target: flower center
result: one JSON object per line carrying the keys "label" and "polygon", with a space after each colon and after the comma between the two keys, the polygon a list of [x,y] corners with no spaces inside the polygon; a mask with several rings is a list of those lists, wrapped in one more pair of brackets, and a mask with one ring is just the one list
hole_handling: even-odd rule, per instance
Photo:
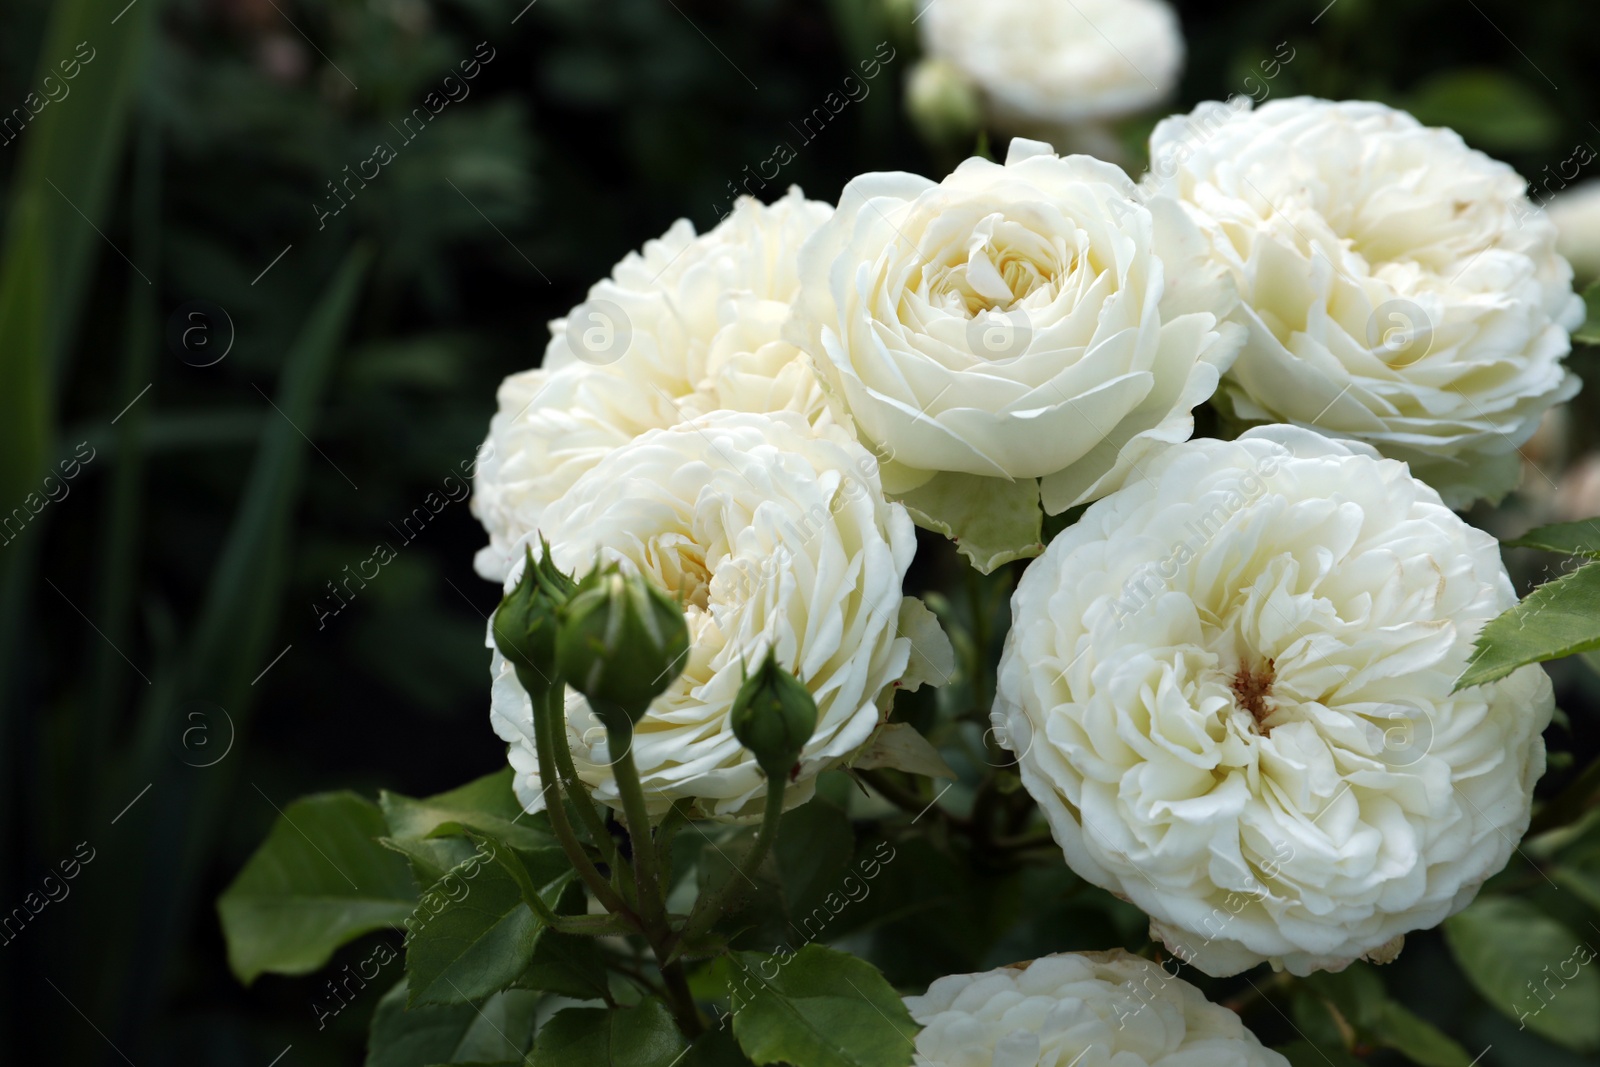
{"label": "flower center", "polygon": [[929,300],[953,313],[975,318],[988,312],[1004,314],[1019,308],[1040,290],[1046,291],[1040,299],[1048,300],[1060,284],[1061,278],[1071,273],[1077,258],[1019,223],[994,213],[980,221],[967,237],[964,245],[951,246],[948,256],[928,269],[925,276]]}
{"label": "flower center", "polygon": [[704,547],[679,534],[656,538],[646,546],[645,558],[639,561],[646,575],[653,577],[660,588],[672,595],[681,596],[685,606],[705,610],[709,603],[711,573],[706,563]]}
{"label": "flower center", "polygon": [[1271,728],[1263,725],[1265,720],[1273,713],[1266,700],[1270,697],[1274,678],[1274,661],[1268,658],[1259,670],[1242,661],[1230,685],[1234,693],[1239,706],[1250,713],[1254,720],[1258,731],[1263,736],[1269,736]]}

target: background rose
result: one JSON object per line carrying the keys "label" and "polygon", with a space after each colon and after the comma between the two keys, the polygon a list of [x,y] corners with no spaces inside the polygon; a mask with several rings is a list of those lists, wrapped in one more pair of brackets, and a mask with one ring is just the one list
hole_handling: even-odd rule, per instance
{"label": "background rose", "polygon": [[1516,602],[1494,539],[1462,522],[1400,464],[1293,427],[1252,430],[1236,442],[1197,441],[1172,449],[1148,466],[1148,479],[1095,504],[1026,571],[1016,592],[993,718],[1020,756],[1022,776],[1076,873],[1137,903],[1173,952],[1211,974],[1230,974],[1267,959],[1297,974],[1341,966],[1360,955],[1393,956],[1401,934],[1436,924],[1471,901],[1482,881],[1503,866],[1528,822],[1533,785],[1545,768],[1542,732],[1554,710],[1550,684],[1541,667],[1523,668],[1502,681],[1451,693],[1482,624]]}
{"label": "background rose", "polygon": [[1042,124],[1067,124],[1118,116],[1152,106],[1170,94],[1183,68],[1184,44],[1175,11],[1162,0],[926,0],[918,23],[926,53],[959,69],[979,88],[994,119],[1014,130],[1027,130]]}
{"label": "background rose", "polygon": [[1580,278],[1592,281],[1600,277],[1600,180],[1591,180],[1560,192],[1548,205],[1548,217],[1557,229],[1557,249],[1572,265]]}
{"label": "background rose", "polygon": [[[1038,500],[1053,514],[1112,490],[1154,448],[1187,438],[1194,428],[1190,410],[1210,396],[1237,347],[1237,327],[1217,324],[1232,309],[1233,293],[1207,261],[1199,235],[1172,202],[1145,202],[1120,169],[1085,156],[1057,157],[1046,144],[1016,140],[1004,166],[973,157],[940,183],[905,173],[867,174],[845,186],[837,213],[803,247],[796,333],[864,439],[889,460],[884,483],[925,524],[957,537],[981,570],[1038,550]],[[1006,529],[984,528],[999,514],[1017,517]]]}
{"label": "background rose", "polygon": [[1118,951],[1057,954],[983,973],[954,975],[937,979],[923,995],[905,998],[908,1009],[924,1028],[916,1039],[916,1067],[1032,1067],[1037,1064],[1133,1067],[1211,1067],[1225,1063],[1237,1067],[1287,1067],[1285,1057],[1264,1048],[1233,1012],[1207,1001],[1200,991],[1147,959]]}
{"label": "background rose", "polygon": [[542,366],[505,379],[487,441],[489,454],[478,470],[472,507],[491,538],[474,563],[482,576],[503,581],[513,562],[517,539],[539,526],[544,509],[608,451],[645,431],[713,410],[795,411],[815,421],[827,419],[822,390],[794,347],[779,338],[797,288],[796,257],[800,245],[832,211],[793,190],[769,206],[744,196],[721,224],[699,238],[688,220],[680,220],[661,238],[626,256],[569,316],[554,321]]}
{"label": "background rose", "polygon": [[[796,413],[761,415],[722,412],[666,429],[652,430],[603,458],[546,512],[543,528],[558,567],[581,574],[600,560],[615,560],[683,598],[692,647],[682,674],[637,726],[632,751],[653,810],[663,810],[678,798],[697,798],[704,814],[731,817],[757,812],[766,784],[754,760],[728,729],[727,714],[744,676],[770,649],[809,687],[818,704],[818,725],[785,801],[799,805],[811,796],[816,774],[864,745],[880,722],[879,699],[896,680],[911,689],[920,684],[918,669],[931,654],[948,674],[948,646],[928,610],[901,593],[901,583],[916,548],[913,527],[903,509],[883,500],[875,460],[838,428],[816,432]],[[544,802],[535,760],[531,703],[505,659],[496,652],[491,719],[509,748],[518,796],[530,811]],[[568,689],[567,730],[579,775],[606,804],[619,805],[603,728],[580,696]]]}
{"label": "background rose", "polygon": [[1543,412],[1574,395],[1579,383],[1562,367],[1571,329],[1583,321],[1583,302],[1572,293],[1570,267],[1555,251],[1555,227],[1524,196],[1525,182],[1511,168],[1469,148],[1453,130],[1425,128],[1409,115],[1380,104],[1296,98],[1270,102],[1254,112],[1222,114],[1215,104],[1163,121],[1152,134],[1150,189],[1180,197],[1207,230],[1240,290],[1248,339],[1222,390],[1233,415],[1251,422],[1287,422],[1370,442],[1385,455],[1406,461],[1455,508],[1484,496],[1497,501],[1521,475],[1516,448],[1532,435]]}

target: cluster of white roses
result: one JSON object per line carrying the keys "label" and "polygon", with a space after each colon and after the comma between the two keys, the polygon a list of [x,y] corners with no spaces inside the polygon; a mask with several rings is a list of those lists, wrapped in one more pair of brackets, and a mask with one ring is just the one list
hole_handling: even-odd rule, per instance
{"label": "cluster of white roses", "polygon": [[[1561,364],[1581,310],[1551,228],[1510,169],[1384,105],[1292,99],[1251,110],[1211,105],[1155,129],[1150,176],[1138,184],[1107,163],[1018,139],[1003,164],[970,158],[940,183],[904,173],[865,174],[846,185],[836,208],[791,194],[767,207],[749,199],[705,236],[683,221],[627,259],[553,330],[543,366],[505,381],[473,503],[492,540],[477,560],[484,576],[514,584],[524,543],[542,535],[565,570],[613,560],[681,598],[692,643],[687,669],[637,726],[633,753],[654,811],[688,798],[705,817],[742,819],[759,810],[766,783],[726,721],[745,666],[773,651],[817,699],[818,727],[793,773],[795,804],[810,796],[816,775],[861,753],[888,717],[893,688],[944,679],[954,664],[933,615],[902,590],[920,526],[949,535],[979,570],[1043,552],[1019,580],[993,714],[1073,871],[1141,907],[1174,955],[1217,976],[1267,961],[1300,974],[1394,956],[1403,936],[1464,908],[1525,831],[1554,702],[1538,666],[1456,693],[1476,632],[1515,600],[1495,543],[1449,510],[1508,489],[1520,445],[1576,384]],[[1092,1044],[1108,1063],[1281,1062],[1190,987],[1164,977],[1148,998],[1133,989],[1142,961],[1069,955],[986,975],[946,979],[912,1002],[925,1063],[1065,1063]],[[529,811],[543,806],[528,697],[497,655],[492,715]],[[567,696],[567,729],[579,776],[601,801],[620,805],[602,729],[578,694]],[[1229,417],[1259,426],[1231,441],[1193,440],[1194,410],[1215,396]],[[1045,549],[1040,520],[1086,503],[1090,507]],[[1131,1032],[1115,1016],[1130,996],[1144,1005]]]}

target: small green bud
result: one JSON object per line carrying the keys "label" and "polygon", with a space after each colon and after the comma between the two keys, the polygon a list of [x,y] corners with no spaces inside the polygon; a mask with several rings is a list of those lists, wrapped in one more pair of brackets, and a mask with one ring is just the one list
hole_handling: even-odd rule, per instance
{"label": "small green bud", "polygon": [[882,22],[897,43],[906,45],[915,46],[918,37],[916,23],[921,18],[918,10],[924,0],[881,0]]}
{"label": "small green bud", "polygon": [[504,598],[494,614],[492,630],[496,647],[516,668],[519,680],[531,695],[541,695],[558,682],[557,649],[558,613],[575,586],[571,578],[557,570],[550,558],[549,545],[541,539],[542,558],[536,563],[532,555],[531,545],[527,546],[525,567],[517,585]]}
{"label": "small green bud", "polygon": [[906,105],[909,116],[923,138],[932,145],[947,148],[965,148],[970,146],[982,123],[982,104],[977,91],[961,71],[947,61],[936,59],[925,59],[917,64],[907,77]]}
{"label": "small green bud", "polygon": [[653,699],[666,690],[683,670],[689,649],[689,636],[681,605],[641,577],[625,575],[616,564],[586,575],[563,611],[556,662],[570,685],[582,693],[609,728],[618,712],[625,715],[630,725],[643,717]]}
{"label": "small green bud", "polygon": [[796,677],[778,664],[775,653],[769,651],[766,660],[756,672],[745,679],[730,711],[730,726],[736,738],[753,753],[758,764],[769,778],[780,778],[788,774],[816,729],[817,709],[811,693]]}

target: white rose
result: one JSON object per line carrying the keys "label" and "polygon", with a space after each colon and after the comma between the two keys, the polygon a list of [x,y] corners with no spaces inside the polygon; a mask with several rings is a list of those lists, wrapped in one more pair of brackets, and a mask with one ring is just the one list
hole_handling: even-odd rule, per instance
{"label": "white rose", "polygon": [[[991,491],[1038,513],[1039,491],[1047,511],[1056,513],[1115,489],[1147,454],[1192,434],[1192,409],[1210,397],[1236,350],[1242,329],[1219,322],[1236,300],[1220,269],[1208,264],[1201,236],[1174,201],[1146,201],[1118,167],[1085,156],[1059,157],[1045,144],[1018,139],[1003,166],[980,158],[966,160],[941,183],[905,173],[870,173],[847,184],[835,214],[803,247],[795,332],[864,439],[885,459],[885,485],[903,496],[921,522],[964,539],[969,534],[943,513]],[[986,566],[1037,551],[1036,545],[998,554]]]}
{"label": "white rose", "polygon": [[1552,688],[1542,668],[1525,667],[1501,681],[1452,693],[1482,625],[1517,601],[1494,539],[1460,520],[1401,464],[1302,429],[1278,426],[1252,430],[1235,442],[1199,440],[1169,450],[1150,465],[1147,479],[1095,504],[1025,572],[1012,601],[1014,623],[1001,663],[994,721],[1019,757],[1022,776],[1076,873],[1141,907],[1171,951],[1212,975],[1232,974],[1265,960],[1297,974],[1340,968],[1357,957],[1392,958],[1405,932],[1434,926],[1469,903],[1483,881],[1503,866],[1529,821],[1532,788],[1546,765],[1541,732],[1553,716]]}
{"label": "white rose", "polygon": [[948,976],[935,981],[924,995],[904,998],[912,1017],[925,1028],[916,1037],[915,1067],[1206,1067],[1288,1067],[1286,1058],[1264,1047],[1231,1010],[1208,1002],[1199,990],[1150,961],[1119,950],[1054,955],[984,973]]}
{"label": "white rose", "polygon": [[1548,217],[1557,229],[1557,249],[1573,266],[1578,276],[1591,281],[1600,277],[1600,180],[1591,180],[1559,193],[1548,205]]}
{"label": "white rose", "polygon": [[1041,124],[1068,124],[1112,118],[1148,108],[1171,94],[1183,67],[1184,42],[1174,9],[1162,0],[928,0],[917,19],[925,52],[956,67],[980,89],[996,122],[1025,130]]}
{"label": "white rose", "polygon": [[1454,507],[1503,495],[1520,477],[1517,449],[1534,431],[1544,411],[1576,394],[1579,382],[1562,367],[1571,329],[1583,320],[1583,304],[1571,290],[1572,270],[1555,251],[1556,229],[1524,196],[1525,182],[1512,169],[1470,148],[1451,130],[1425,128],[1409,115],[1380,104],[1299,98],[1271,102],[1252,112],[1212,104],[1162,122],[1151,135],[1151,189],[1181,198],[1213,238],[1215,254],[1237,281],[1250,336],[1222,389],[1237,417],[1252,422],[1285,422],[1371,443],[1388,457],[1405,460]]}
{"label": "white rose", "polygon": [[797,349],[780,338],[798,283],[795,260],[800,246],[832,212],[828,205],[806,200],[797,188],[770,206],[742,197],[728,218],[699,238],[688,220],[680,220],[661,238],[628,255],[568,317],[554,321],[542,367],[512,375],[503,383],[477,475],[472,508],[491,537],[474,562],[481,575],[502,581],[511,568],[516,541],[540,524],[542,512],[605,454],[643,432],[717,409],[798,412],[815,422],[828,422],[824,393]]}
{"label": "white rose", "polygon": [[[724,411],[665,429],[652,430],[605,456],[545,512],[538,532],[548,538],[556,566],[579,574],[611,559],[683,598],[692,648],[683,673],[637,725],[633,753],[651,810],[660,812],[679,798],[695,798],[703,815],[733,818],[759,812],[766,783],[752,756],[732,734],[726,718],[744,677],[772,649],[817,698],[818,722],[787,795],[797,805],[811,796],[816,775],[862,747],[876,730],[894,682],[914,689],[927,656],[936,676],[953,668],[947,642],[926,608],[900,590],[915,549],[914,529],[903,509],[883,500],[875,459],[837,427],[814,430],[796,413],[756,415]],[[530,812],[545,805],[536,759],[531,703],[508,663],[495,653],[491,722],[509,747],[517,794]],[[581,696],[567,690],[567,733],[579,777],[603,803],[620,807],[604,730]]]}

